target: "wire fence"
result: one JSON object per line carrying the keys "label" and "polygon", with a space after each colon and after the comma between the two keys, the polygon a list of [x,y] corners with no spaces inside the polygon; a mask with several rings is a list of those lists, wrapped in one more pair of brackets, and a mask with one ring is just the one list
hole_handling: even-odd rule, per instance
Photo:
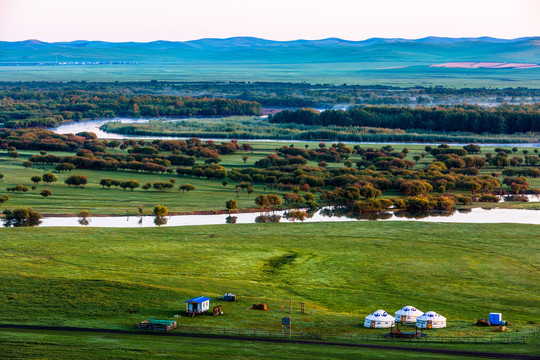
{"label": "wire fence", "polygon": [[527,343],[534,336],[538,334],[539,329],[535,328],[528,332],[515,333],[509,334],[502,334],[495,336],[434,336],[430,334],[417,338],[391,338],[384,335],[373,334],[338,333],[315,331],[316,332],[298,331],[290,331],[251,329],[234,328],[202,327],[180,325],[175,331],[185,333],[230,336],[277,338],[299,339],[350,342],[385,341],[433,343],[443,343],[498,344]]}

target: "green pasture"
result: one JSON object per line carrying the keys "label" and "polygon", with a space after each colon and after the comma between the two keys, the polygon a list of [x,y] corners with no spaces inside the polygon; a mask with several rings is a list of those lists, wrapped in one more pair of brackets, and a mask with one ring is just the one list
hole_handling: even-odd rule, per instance
{"label": "green pasture", "polygon": [[[0,310],[3,322],[13,323],[133,329],[136,323],[147,318],[169,319],[178,314],[180,326],[280,330],[282,299],[292,299],[295,331],[363,334],[385,334],[385,329],[372,330],[363,328],[364,317],[379,308],[392,313],[405,305],[413,305],[424,311],[433,310],[448,318],[448,328],[428,332],[434,336],[517,336],[532,329],[539,321],[540,279],[538,275],[540,239],[538,226],[509,224],[463,224],[357,222],[353,223],[264,224],[129,229],[77,228],[1,228],[0,261]],[[185,317],[185,300],[202,295],[211,297],[211,307],[222,303],[225,316],[206,316]],[[495,333],[492,329],[473,326],[475,320],[486,316],[491,312],[501,312],[510,323],[510,333]],[[238,294],[240,302],[223,304],[218,298],[227,291]],[[252,303],[267,303],[269,311],[250,310]],[[306,315],[299,314],[301,301],[306,302]]]}
{"label": "green pasture", "polygon": [[[210,358],[229,359],[384,359],[392,358],[407,359],[455,359],[455,356],[416,352],[406,352],[394,350],[381,350],[332,346],[251,342],[246,341],[187,338],[174,338],[151,336],[39,331],[11,331],[0,330],[0,344],[3,350],[2,359],[115,359],[145,359],[157,357],[167,359],[206,359]],[[489,346],[483,345],[470,346],[464,345],[454,346],[448,345],[444,347],[477,351],[506,352],[518,353],[527,352],[527,346],[516,344],[502,345],[493,344]],[[469,359],[469,357],[460,357],[460,359]]]}
{"label": "green pasture", "polygon": [[[0,81],[111,81],[147,81],[151,80],[168,81],[189,81],[304,82],[315,84],[340,84],[383,85],[403,87],[416,86],[442,86],[458,88],[473,87],[501,88],[510,87],[523,87],[536,88],[540,87],[540,69],[466,69],[432,68],[425,64],[401,62],[369,62],[289,63],[266,63],[216,61],[205,63],[163,63],[127,65],[72,66],[0,66]],[[402,68],[391,68],[397,66],[406,66]]]}

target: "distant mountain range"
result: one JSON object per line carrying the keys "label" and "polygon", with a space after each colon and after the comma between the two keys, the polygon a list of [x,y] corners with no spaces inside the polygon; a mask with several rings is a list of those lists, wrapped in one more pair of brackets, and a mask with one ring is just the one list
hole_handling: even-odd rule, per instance
{"label": "distant mountain range", "polygon": [[116,62],[169,63],[194,62],[221,62],[296,63],[376,62],[416,64],[434,64],[452,62],[461,62],[540,63],[540,37],[528,37],[509,40],[488,37],[466,38],[429,37],[413,40],[397,38],[373,38],[362,41],[351,41],[335,38],[316,40],[273,41],[251,37],[235,37],[224,39],[209,38],[184,42],[158,41],[144,43],[132,42],[117,43],[100,41],[80,41],[47,43],[37,40],[30,40],[14,42],[0,42],[0,63]]}

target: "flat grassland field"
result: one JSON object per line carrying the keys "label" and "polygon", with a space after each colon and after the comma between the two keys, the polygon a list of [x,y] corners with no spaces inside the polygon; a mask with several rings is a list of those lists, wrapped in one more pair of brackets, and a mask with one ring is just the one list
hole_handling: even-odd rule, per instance
{"label": "flat grassland field", "polygon": [[[424,311],[433,310],[448,318],[448,328],[428,331],[429,336],[515,336],[529,332],[538,324],[540,293],[539,267],[540,229],[535,225],[499,224],[461,224],[360,222],[356,223],[260,224],[131,229],[67,228],[6,228],[1,230],[0,253],[3,259],[0,263],[0,310],[2,321],[8,323],[133,329],[138,322],[148,318],[169,319],[179,313],[179,325],[235,329],[281,330],[281,299],[292,299],[294,303],[294,331],[383,335],[388,329],[367,329],[363,327],[364,317],[379,308],[392,313],[405,305],[413,305]],[[222,304],[225,315],[216,317],[206,315],[189,318],[184,314],[185,300],[197,296],[211,297],[211,306]],[[487,316],[489,312],[501,312],[510,323],[510,333],[495,333],[492,328],[474,327],[475,320]],[[540,353],[534,338],[527,344],[490,344],[491,351]],[[239,295],[241,302],[225,303],[218,300],[227,291]],[[269,311],[250,310],[252,303],[267,303]],[[306,302],[306,315],[298,313],[300,301]],[[0,336],[0,342],[9,340]]]}
{"label": "flat grassland field", "polygon": [[151,80],[170,81],[235,81],[306,82],[316,84],[345,84],[402,86],[444,86],[460,88],[469,87],[494,87],[498,88],[517,87],[540,88],[540,68],[522,69],[486,69],[444,68],[430,67],[426,64],[399,62],[382,62],[378,63],[368,62],[308,63],[297,64],[274,63],[226,62],[222,63],[213,61],[202,64],[188,63],[139,64],[127,65],[80,65],[44,66],[0,66],[0,80],[5,81],[147,81]]}

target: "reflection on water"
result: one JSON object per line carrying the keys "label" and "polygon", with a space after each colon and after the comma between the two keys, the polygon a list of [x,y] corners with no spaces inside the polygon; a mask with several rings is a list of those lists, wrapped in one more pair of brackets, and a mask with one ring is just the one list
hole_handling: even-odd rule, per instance
{"label": "reflection on water", "polygon": [[279,223],[282,217],[281,215],[273,214],[264,214],[257,216],[255,219],[255,223]]}
{"label": "reflection on water", "polygon": [[91,220],[86,218],[87,217],[83,217],[83,218],[78,219],[78,223],[83,226],[85,226],[89,225]]}
{"label": "reflection on water", "polygon": [[229,224],[236,224],[238,217],[236,216],[228,216],[226,219],[226,223]]}
{"label": "reflection on water", "polygon": [[[343,209],[334,209],[324,208],[315,212],[311,212],[304,222],[366,221],[411,221],[434,222],[467,223],[502,223],[535,224],[540,225],[540,211],[518,209],[476,208],[468,210],[425,212],[410,212],[402,211],[375,213],[349,214]],[[130,217],[122,216],[93,217],[91,222],[84,226],[95,227],[144,227],[167,226],[185,226],[206,225],[259,223],[272,222],[282,222],[287,223],[292,221],[284,217],[285,211],[277,211],[270,213],[241,213],[231,217],[227,214],[211,215],[182,215],[165,217],[158,219],[153,216]],[[77,217],[42,217],[40,227],[82,226]]]}
{"label": "reflection on water", "polygon": [[157,226],[162,226],[167,224],[168,223],[168,219],[165,217],[160,216],[156,216],[154,219],[154,224]]}

